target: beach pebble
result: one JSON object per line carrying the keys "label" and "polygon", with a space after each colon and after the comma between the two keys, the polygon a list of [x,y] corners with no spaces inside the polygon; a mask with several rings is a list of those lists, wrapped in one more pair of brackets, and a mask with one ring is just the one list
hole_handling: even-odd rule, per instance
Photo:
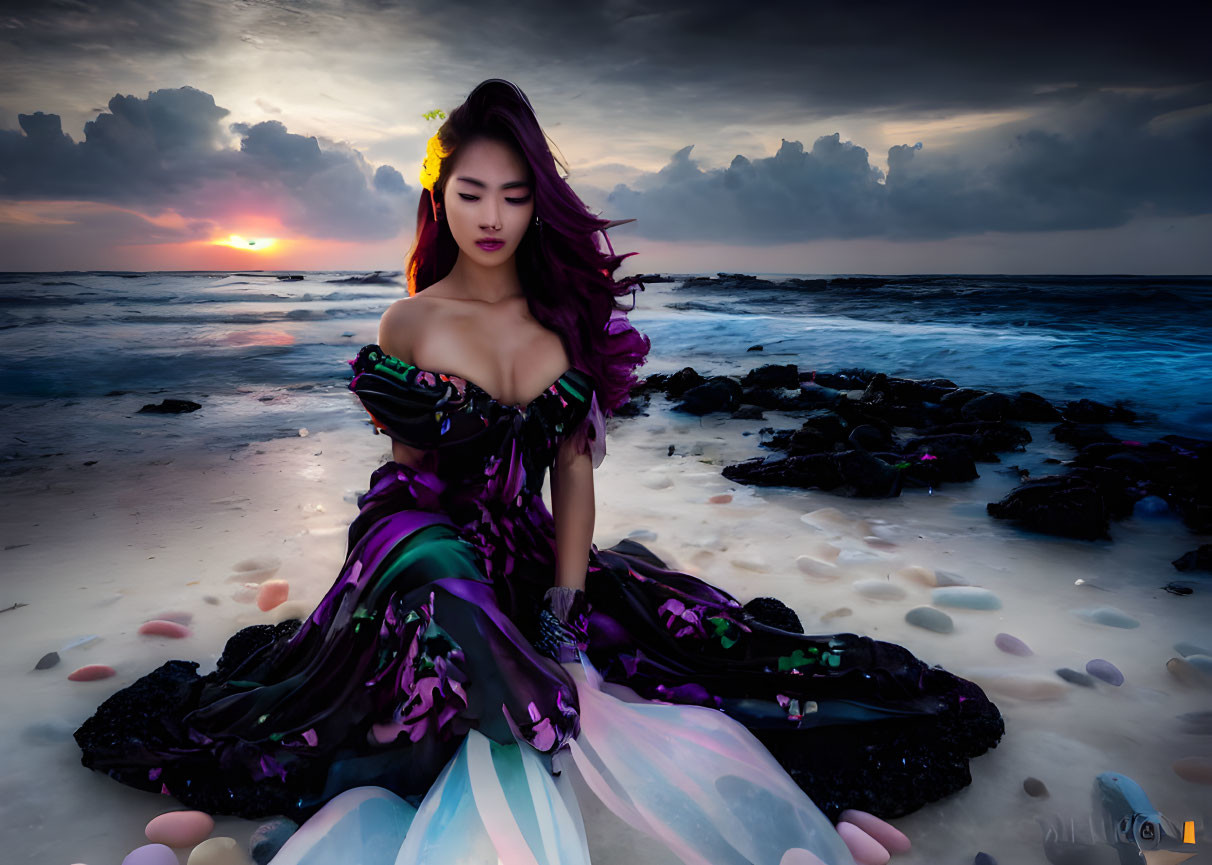
{"label": "beach pebble", "polygon": [[1165,585],[1163,589],[1172,594],[1180,596],[1185,596],[1193,594],[1194,588],[1191,583],[1183,581],[1174,581]]}
{"label": "beach pebble", "polygon": [[864,579],[853,582],[853,587],[860,594],[867,598],[881,600],[900,600],[906,597],[906,590],[898,585],[883,579]]}
{"label": "beach pebble", "polygon": [[821,621],[826,622],[836,618],[840,618],[850,616],[853,611],[848,607],[841,607],[824,613],[821,617]]}
{"label": "beach pebble", "polygon": [[870,546],[881,549],[892,549],[897,546],[896,542],[874,535],[863,537],[862,540]]}
{"label": "beach pebble", "polygon": [[978,852],[974,859],[974,865],[997,865],[997,861],[989,854],[982,852]]}
{"label": "beach pebble", "polygon": [[1012,674],[996,674],[983,679],[979,682],[983,688],[1005,696],[1031,701],[1044,701],[1057,699],[1065,695],[1067,690],[1063,684],[1052,679],[1035,676]]}
{"label": "beach pebble", "polygon": [[927,606],[919,606],[908,611],[905,616],[905,622],[932,631],[944,634],[954,632],[954,622],[947,613]]}
{"label": "beach pebble", "polygon": [[673,481],[663,471],[655,470],[650,470],[645,472],[641,472],[637,478],[639,483],[647,489],[658,490],[672,487]]}
{"label": "beach pebble", "polygon": [[107,665],[97,664],[83,666],[70,673],[67,678],[71,681],[77,681],[77,682],[98,680],[113,677],[116,673],[115,669]]}
{"label": "beach pebble", "polygon": [[836,830],[849,850],[857,865],[882,865],[891,859],[889,851],[873,838],[854,824],[844,821],[837,823]]}
{"label": "beach pebble", "polygon": [[1174,645],[1174,649],[1183,657],[1196,654],[1212,656],[1212,650],[1206,649],[1192,643],[1186,642],[1179,642]]}
{"label": "beach pebble", "polygon": [[166,620],[150,620],[139,627],[138,633],[142,635],[167,637],[177,639],[188,637],[192,634],[190,629],[179,623]]}
{"label": "beach pebble", "polygon": [[275,856],[285,843],[299,828],[298,824],[288,818],[279,817],[261,825],[252,834],[249,840],[249,846],[252,858],[257,865],[266,865]]}
{"label": "beach pebble", "polygon": [[971,582],[961,575],[949,571],[941,570],[935,570],[935,584],[940,587],[965,586],[969,586]]}
{"label": "beach pebble", "polygon": [[1028,776],[1023,782],[1023,790],[1030,796],[1036,798],[1046,798],[1050,795],[1045,783],[1034,777]]}
{"label": "beach pebble", "polygon": [[191,850],[186,865],[254,865],[235,839],[221,836],[207,839]]}
{"label": "beach pebble", "polygon": [[60,663],[60,657],[58,653],[52,651],[42,656],[36,664],[34,670],[44,670],[54,667]]}
{"label": "beach pebble", "polygon": [[839,554],[837,560],[838,564],[864,564],[887,557],[883,554],[868,550],[857,550],[842,549]]}
{"label": "beach pebble", "polygon": [[145,834],[149,841],[166,845],[175,848],[193,847],[207,838],[214,829],[215,823],[211,816],[201,811],[172,811],[160,815],[152,819],[145,827]]}
{"label": "beach pebble", "polygon": [[1139,627],[1140,622],[1125,612],[1114,607],[1100,607],[1095,608],[1072,610],[1073,614],[1089,622],[1117,628],[1130,629]]}
{"label": "beach pebble", "polygon": [[1170,507],[1166,500],[1156,495],[1148,495],[1138,500],[1133,507],[1133,516],[1144,517],[1154,517],[1166,515],[1170,514]]}
{"label": "beach pebble", "polygon": [[1200,756],[1192,756],[1179,759],[1173,765],[1173,769],[1180,778],[1192,783],[1212,785],[1212,757]]}
{"label": "beach pebble", "polygon": [[734,497],[730,494],[718,494],[710,497],[709,496],[708,503],[715,504],[721,504],[730,503]]}
{"label": "beach pebble", "polygon": [[931,569],[915,565],[897,570],[894,576],[929,587],[934,587],[938,585],[935,572]]}
{"label": "beach pebble", "polygon": [[1086,663],[1086,671],[1092,676],[1114,686],[1121,686],[1124,682],[1124,677],[1121,671],[1111,663],[1103,659],[1094,659]]}
{"label": "beach pebble", "polygon": [[275,556],[265,556],[245,559],[233,565],[232,569],[235,573],[230,579],[234,581],[245,583],[252,582],[259,583],[272,577],[281,567],[281,560]]}
{"label": "beach pebble", "polygon": [[835,565],[806,555],[796,557],[796,565],[803,574],[813,579],[822,581],[838,579],[840,572]]}
{"label": "beach pebble", "polygon": [[744,556],[738,556],[730,560],[731,564],[740,569],[758,573],[766,573],[770,571],[770,566],[768,562],[759,555],[753,554],[749,554]]}
{"label": "beach pebble", "polygon": [[178,865],[177,855],[168,847],[159,843],[141,846],[130,852],[122,861],[122,865]]}
{"label": "beach pebble", "polygon": [[94,634],[90,634],[75,639],[60,648],[60,651],[66,651],[74,649],[87,647],[101,641],[101,636]]}
{"label": "beach pebble", "polygon": [[1212,655],[1201,653],[1193,653],[1185,657],[1186,662],[1207,675],[1212,675]]}
{"label": "beach pebble", "polygon": [[1017,656],[1024,657],[1033,655],[1033,652],[1022,640],[1007,633],[998,633],[995,637],[994,643],[997,648],[1003,652]]}
{"label": "beach pebble", "polygon": [[983,588],[968,586],[952,586],[941,588],[937,588],[932,591],[932,603],[938,606],[943,606],[977,610],[993,610],[1000,609],[1002,605],[1000,599],[992,592]]}
{"label": "beach pebble", "polygon": [[651,530],[645,529],[636,529],[628,534],[626,537],[639,542],[649,542],[656,541],[658,537],[657,533]]}
{"label": "beach pebble", "polygon": [[1207,687],[1212,684],[1212,678],[1190,662],[1185,658],[1171,658],[1166,665],[1168,670],[1174,678],[1184,685],[1196,687]]}
{"label": "beach pebble", "polygon": [[1094,681],[1091,676],[1069,668],[1061,668],[1056,670],[1057,675],[1064,680],[1069,683],[1085,687],[1093,687]]}
{"label": "beach pebble", "polygon": [[220,605],[220,599],[213,595],[206,595],[201,599],[206,603],[212,605]]}
{"label": "beach pebble", "polygon": [[832,544],[822,542],[814,545],[810,551],[810,555],[815,558],[828,563],[835,563],[842,549]]}
{"label": "beach pebble", "polygon": [[256,602],[259,609],[263,611],[270,610],[286,601],[289,594],[289,583],[284,580],[272,580],[262,583],[258,592]]}
{"label": "beach pebble", "polygon": [[863,830],[891,853],[907,853],[911,848],[910,839],[903,833],[887,822],[869,813],[853,809],[848,809],[841,812],[839,820],[848,822]]}

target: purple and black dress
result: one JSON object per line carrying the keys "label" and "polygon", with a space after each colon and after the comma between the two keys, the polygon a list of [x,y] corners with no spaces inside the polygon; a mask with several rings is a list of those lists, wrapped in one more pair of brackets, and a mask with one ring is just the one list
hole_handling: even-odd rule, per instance
{"label": "purple and black dress", "polygon": [[694,576],[673,570],[635,540],[590,552],[585,588],[591,610],[588,647],[573,664],[551,661],[532,646],[544,592],[555,580],[555,530],[540,491],[561,443],[570,436],[600,464],[604,451],[603,417],[592,377],[574,366],[525,407],[501,404],[472,382],[413,366],[370,344],[358,351],[350,385],[378,430],[427,453],[419,468],[389,461],[375,470],[349,530],[347,558],[334,584],[307,619],[245,628],[230,638],[215,671],[199,677],[197,663],[173,659],[110,698],[75,733],[87,767],[209,813],[257,817],[282,814],[305,822],[273,864],[323,862],[326,850],[390,850],[390,863],[437,862],[588,862],[583,823],[569,775],[577,775],[609,809],[689,862],[780,862],[789,850],[832,864],[852,861],[831,823],[847,807],[894,819],[969,784],[969,759],[996,745],[1005,730],[1000,713],[977,685],[921,661],[903,647],[853,634],[805,635],[794,613],[771,598],[742,602]]}

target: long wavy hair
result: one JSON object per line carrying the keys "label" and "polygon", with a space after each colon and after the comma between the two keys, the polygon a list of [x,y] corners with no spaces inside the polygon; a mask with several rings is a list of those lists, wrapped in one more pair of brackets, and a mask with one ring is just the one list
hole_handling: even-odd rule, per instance
{"label": "long wavy hair", "polygon": [[[442,204],[449,175],[459,146],[481,137],[497,141],[513,149],[528,167],[540,229],[531,221],[514,257],[530,311],[537,321],[560,335],[573,365],[594,377],[599,405],[607,415],[628,401],[631,389],[640,381],[633,371],[645,362],[651,341],[630,325],[618,298],[644,286],[636,276],[615,280],[612,276],[626,258],[638,253],[616,254],[605,231],[612,221],[594,216],[565,180],[568,168],[554,157],[529,101],[517,86],[502,79],[490,79],[477,85],[464,102],[450,113],[437,134],[442,154],[432,190],[423,187],[418,205],[416,235],[407,257],[406,272],[410,297],[447,276],[460,252],[446,222],[434,219],[434,203]],[[435,151],[430,148],[425,171],[433,177]]]}

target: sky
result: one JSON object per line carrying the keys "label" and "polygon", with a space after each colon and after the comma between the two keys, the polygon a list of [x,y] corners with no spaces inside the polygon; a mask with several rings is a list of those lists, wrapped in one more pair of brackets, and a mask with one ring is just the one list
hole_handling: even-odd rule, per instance
{"label": "sky", "polygon": [[569,170],[569,183],[592,210],[610,219],[637,219],[610,232],[616,252],[636,251],[622,273],[1212,273],[1212,4],[1184,3],[725,2],[372,0],[0,0],[0,270],[400,270],[413,233],[424,144],[441,123],[426,113],[454,109],[480,80],[501,76],[521,86]]}

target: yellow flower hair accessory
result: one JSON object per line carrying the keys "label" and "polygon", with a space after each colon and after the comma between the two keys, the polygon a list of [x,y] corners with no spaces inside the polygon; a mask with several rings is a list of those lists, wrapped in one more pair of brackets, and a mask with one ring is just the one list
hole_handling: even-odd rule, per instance
{"label": "yellow flower hair accessory", "polygon": [[427,144],[426,153],[419,175],[419,180],[422,187],[430,191],[431,195],[438,179],[442,160],[449,155],[451,151],[443,148],[439,135],[435,133],[429,140]]}

